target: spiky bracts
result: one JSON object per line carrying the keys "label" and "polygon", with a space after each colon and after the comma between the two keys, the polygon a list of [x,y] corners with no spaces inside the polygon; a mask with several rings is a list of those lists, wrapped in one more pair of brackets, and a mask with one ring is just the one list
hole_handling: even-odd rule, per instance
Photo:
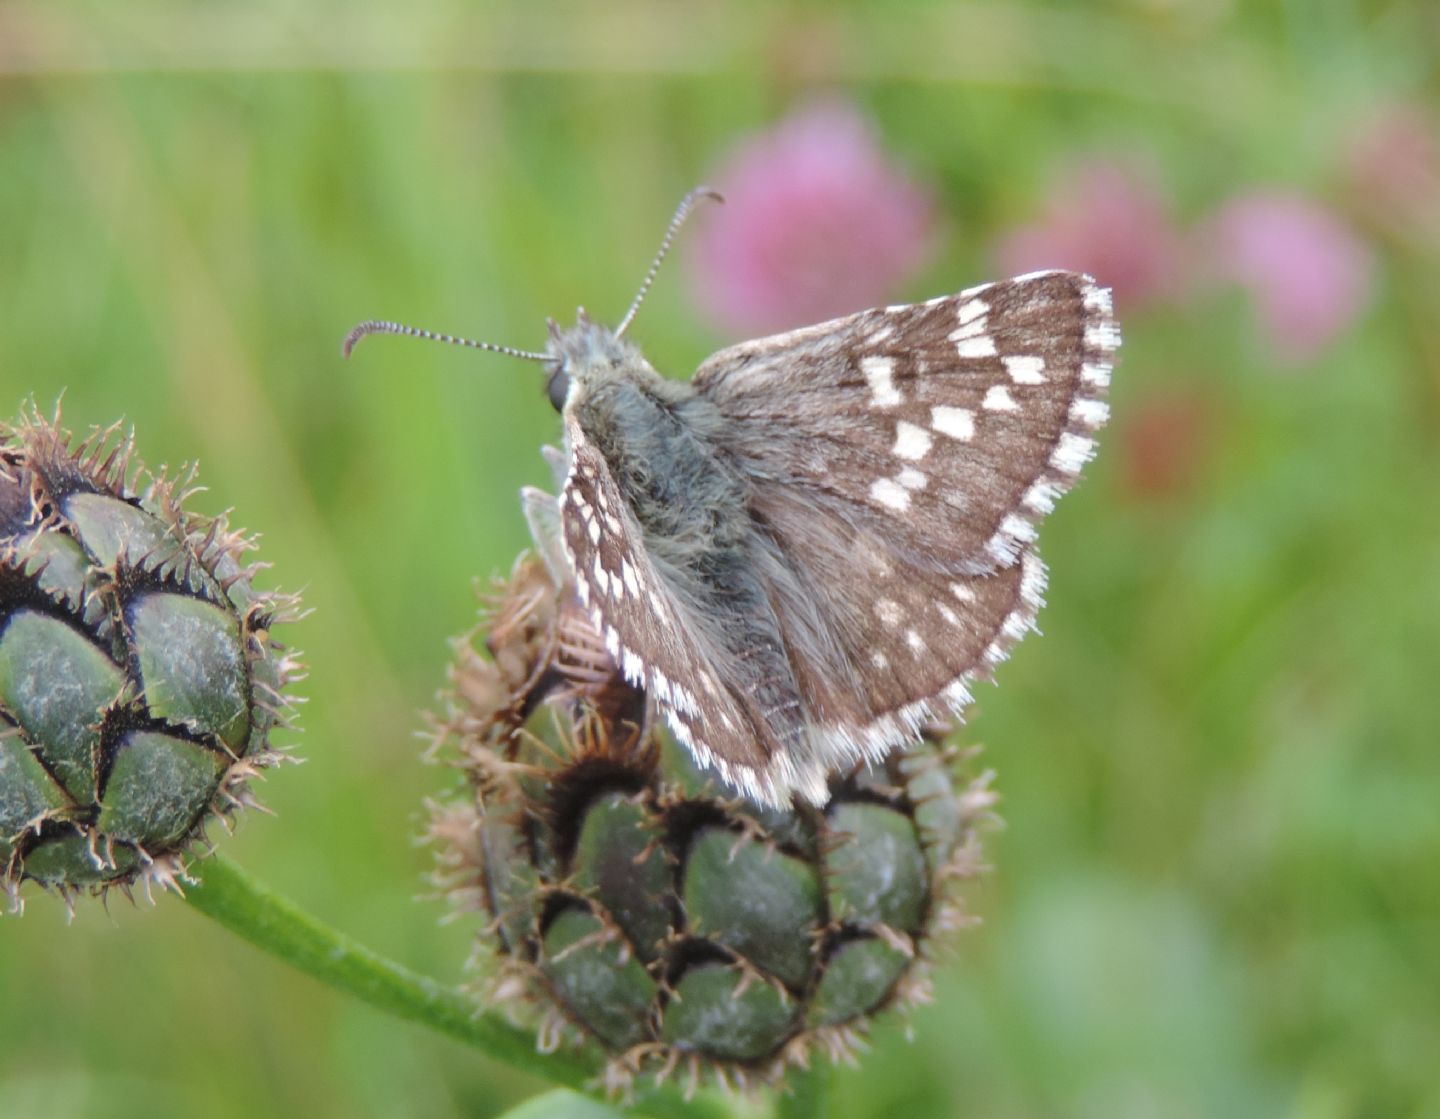
{"label": "spiky bracts", "polygon": [[18,908],[20,883],[30,879],[70,900],[80,893],[153,884],[174,885],[186,852],[203,837],[207,824],[253,802],[246,781],[281,759],[268,738],[290,711],[284,688],[299,675],[299,665],[271,636],[271,626],[295,617],[295,598],[255,590],[251,581],[260,565],[241,563],[253,541],[228,527],[226,516],[204,517],[183,508],[195,490],[193,469],[176,478],[147,474],[134,456],[133,439],[115,427],[94,430],[78,443],[54,421],[33,413],[0,427],[0,886]]}
{"label": "spiky bracts", "polygon": [[439,880],[457,907],[487,918],[481,941],[497,954],[486,988],[492,1005],[537,1007],[542,1049],[567,1042],[597,1045],[607,1058],[606,1081],[620,1092],[643,1072],[741,1084],[778,1081],[789,1064],[807,1065],[817,1051],[835,1060],[850,1058],[875,1013],[927,997],[926,964],[943,933],[966,923],[952,887],[980,870],[979,833],[993,817],[988,776],[956,785],[957,752],[929,741],[873,770],[857,770],[833,780],[828,805],[783,811],[758,808],[716,787],[649,721],[645,699],[619,677],[579,604],[557,588],[538,559],[521,558],[486,626],[458,643],[445,716],[435,725],[437,748],[460,764],[469,781],[465,799],[433,808],[431,830],[441,865]]}

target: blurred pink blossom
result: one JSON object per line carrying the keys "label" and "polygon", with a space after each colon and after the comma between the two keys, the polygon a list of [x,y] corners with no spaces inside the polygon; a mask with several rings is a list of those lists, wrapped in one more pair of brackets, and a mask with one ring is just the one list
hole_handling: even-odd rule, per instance
{"label": "blurred pink blossom", "polygon": [[1095,157],[1072,166],[1056,180],[1039,220],[1014,230],[999,241],[994,253],[1001,272],[1008,275],[1050,268],[1062,268],[1088,272],[1113,289],[1118,305],[1130,309],[1179,295],[1184,277],[1183,239],[1171,220],[1168,200],[1152,172],[1131,161]]}
{"label": "blurred pink blossom", "polygon": [[1250,293],[1261,328],[1278,359],[1300,364],[1318,356],[1353,324],[1369,302],[1374,264],[1369,248],[1335,213],[1316,201],[1297,192],[1274,190],[1242,194],[1224,205],[1213,220],[1207,245],[1215,278],[1237,282]]}
{"label": "blurred pink blossom", "polygon": [[1440,245],[1440,122],[1420,104],[1399,101],[1373,107],[1352,126],[1341,150],[1341,168],[1353,208],[1371,225],[1408,244]]}
{"label": "blurred pink blossom", "polygon": [[934,235],[932,198],[886,155],[870,122],[849,102],[827,100],[801,107],[769,130],[740,142],[709,181],[726,196],[726,205],[705,212],[690,261],[693,294],[700,311],[720,330],[737,335],[753,335],[807,324],[888,301],[923,263]]}

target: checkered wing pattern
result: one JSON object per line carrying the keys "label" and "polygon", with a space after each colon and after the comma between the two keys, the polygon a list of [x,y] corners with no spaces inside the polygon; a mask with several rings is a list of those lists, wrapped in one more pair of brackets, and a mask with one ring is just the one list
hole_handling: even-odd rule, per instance
{"label": "checkered wing pattern", "polygon": [[616,477],[573,419],[567,429],[572,457],[561,500],[564,545],[581,594],[619,667],[655,699],[696,758],[757,799],[783,804],[795,791],[822,803],[828,773],[862,758],[879,758],[930,719],[965,707],[974,680],[985,677],[1035,621],[1046,573],[1033,547],[1036,525],[1094,452],[1093,433],[1107,418],[1103,399],[1119,338],[1107,291],[1074,273],[1046,273],[1009,280],[917,305],[880,309],[721,351],[702,364],[693,387],[720,417],[709,435],[719,464],[743,478],[745,535],[726,574],[698,589],[656,559]]}
{"label": "checkered wing pattern", "polygon": [[1014,564],[1035,538],[1035,525],[1074,482],[1094,449],[1093,434],[1109,414],[1104,399],[1119,338],[1108,291],[1077,273],[1048,272],[1003,281],[914,305],[879,309],[723,350],[705,361],[694,384],[725,416],[733,451],[760,482],[802,493],[810,504],[890,541],[893,551],[927,569],[981,573]]}

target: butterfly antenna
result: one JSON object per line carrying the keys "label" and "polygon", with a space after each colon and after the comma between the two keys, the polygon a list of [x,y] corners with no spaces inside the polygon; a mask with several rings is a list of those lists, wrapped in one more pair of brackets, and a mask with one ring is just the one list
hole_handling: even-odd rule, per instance
{"label": "butterfly antenna", "polygon": [[529,351],[447,335],[388,321],[369,320],[360,323],[347,334],[342,345],[342,355],[348,358],[356,345],[362,338],[372,334],[398,334],[493,352],[532,361],[548,361],[548,354]]}
{"label": "butterfly antenna", "polygon": [[689,192],[680,203],[671,220],[657,252],[630,307],[614,332],[617,337],[623,335],[637,313],[652,284],[676,234],[697,204],[701,201],[707,199],[723,204],[724,197],[713,188],[699,187]]}

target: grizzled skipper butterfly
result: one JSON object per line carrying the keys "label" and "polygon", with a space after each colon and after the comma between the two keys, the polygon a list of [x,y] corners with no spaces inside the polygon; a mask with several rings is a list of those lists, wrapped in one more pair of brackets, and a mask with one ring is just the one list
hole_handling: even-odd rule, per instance
{"label": "grizzled skipper butterfly", "polygon": [[652,697],[695,758],[757,801],[783,806],[795,794],[824,803],[828,775],[862,760],[877,761],[932,719],[967,707],[973,681],[986,677],[1034,623],[1047,576],[1035,547],[1036,527],[1092,456],[1120,336],[1109,291],[1083,274],[1055,270],[1016,277],[913,304],[879,308],[721,350],[703,362],[689,383],[662,378],[625,335],[679,227],[698,200],[720,196],[700,188],[682,201],[629,311],[613,330],[587,318],[563,330],[552,321],[546,350],[532,353],[375,321],[363,322],[345,339],[345,354],[367,333],[402,333],[534,359],[548,372],[548,395],[565,424],[560,497],[530,490],[524,504],[538,545],[574,588],[619,670]]}

